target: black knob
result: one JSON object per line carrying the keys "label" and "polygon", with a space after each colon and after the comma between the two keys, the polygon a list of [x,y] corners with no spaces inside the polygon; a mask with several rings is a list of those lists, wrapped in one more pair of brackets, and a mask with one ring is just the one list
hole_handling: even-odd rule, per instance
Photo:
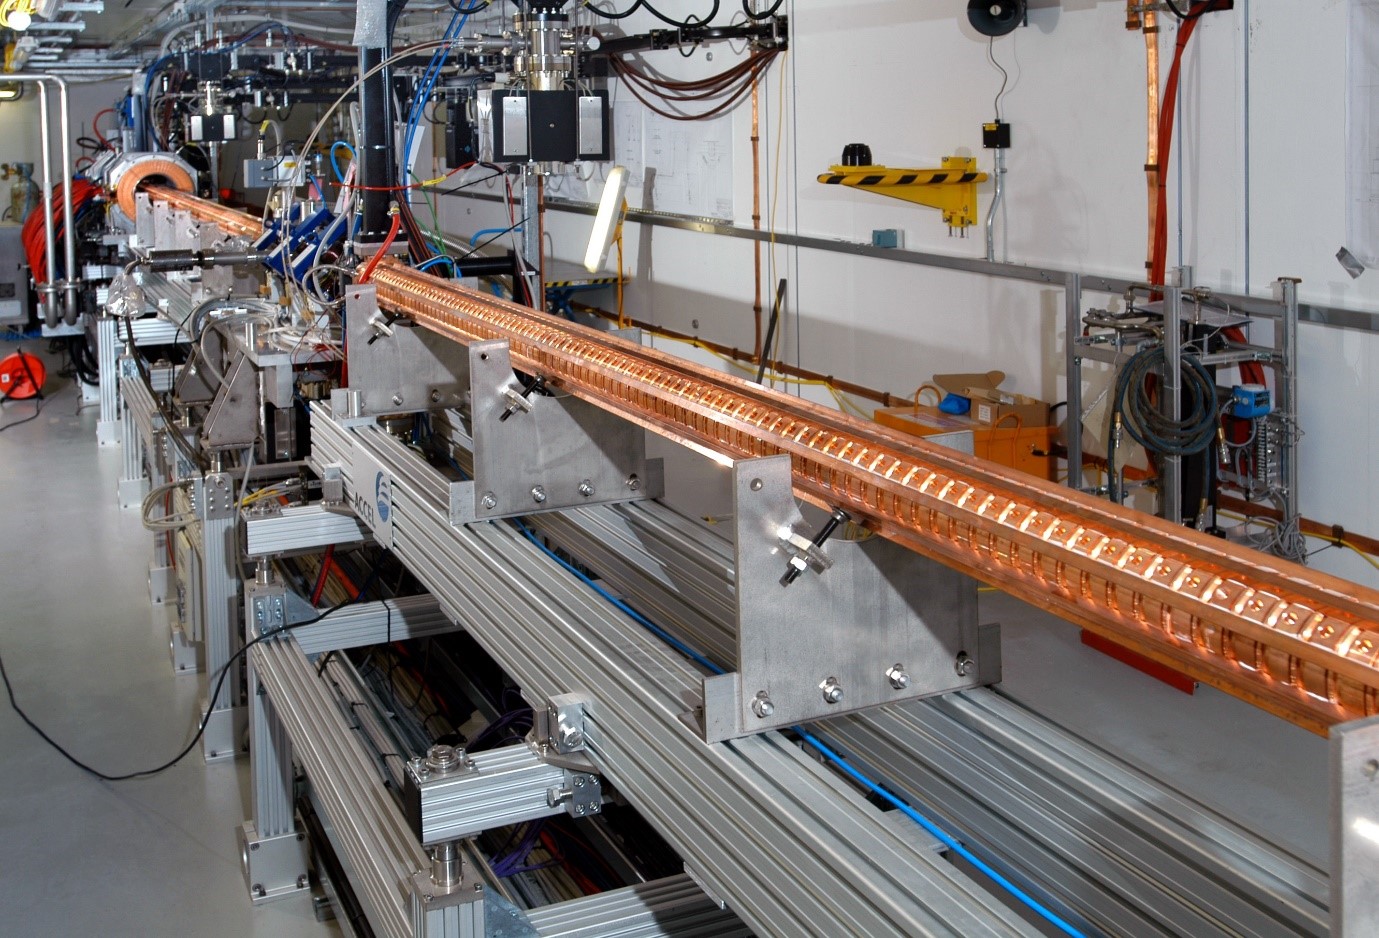
{"label": "black knob", "polygon": [[867,166],[874,165],[871,148],[867,145],[862,143],[850,143],[844,146],[841,164],[845,166]]}

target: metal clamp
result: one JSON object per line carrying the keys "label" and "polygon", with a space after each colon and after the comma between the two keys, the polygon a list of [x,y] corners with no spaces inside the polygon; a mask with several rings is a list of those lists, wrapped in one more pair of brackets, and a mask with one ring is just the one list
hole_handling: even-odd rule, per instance
{"label": "metal clamp", "polygon": [[816,573],[821,573],[832,566],[832,561],[821,551],[824,544],[840,525],[852,520],[850,515],[841,509],[834,507],[828,519],[811,541],[807,540],[789,527],[782,529],[781,544],[792,555],[785,573],[780,580],[781,586],[789,586],[808,568],[814,569]]}

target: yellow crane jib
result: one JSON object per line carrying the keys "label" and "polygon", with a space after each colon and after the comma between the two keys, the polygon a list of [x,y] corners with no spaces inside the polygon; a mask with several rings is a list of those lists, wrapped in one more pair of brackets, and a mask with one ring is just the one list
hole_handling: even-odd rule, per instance
{"label": "yellow crane jib", "polygon": [[989,174],[978,171],[975,157],[944,157],[940,168],[894,168],[872,164],[832,165],[828,173],[818,176],[818,181],[825,184],[849,186],[939,209],[942,213],[944,222],[951,228],[964,229],[977,223],[977,184],[987,180]]}

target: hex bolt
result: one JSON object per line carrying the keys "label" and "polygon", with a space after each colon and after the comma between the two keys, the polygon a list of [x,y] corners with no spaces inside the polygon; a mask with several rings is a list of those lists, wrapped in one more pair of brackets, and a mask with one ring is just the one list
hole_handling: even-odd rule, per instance
{"label": "hex bolt", "polygon": [[399,406],[403,404],[404,400],[403,396],[399,393],[393,395],[392,400],[392,404]]}
{"label": "hex bolt", "polygon": [[[840,525],[850,520],[850,515],[838,507],[831,511],[829,518],[812,540],[812,547],[816,549],[823,545]],[[788,586],[796,580],[808,565],[803,556],[797,554],[791,560],[785,573],[780,580],[781,586]]]}
{"label": "hex bolt", "polygon": [[830,676],[819,685],[824,701],[829,704],[836,704],[842,701],[844,692],[836,677]]}
{"label": "hex bolt", "polygon": [[758,692],[751,703],[751,708],[754,714],[760,719],[765,719],[771,716],[775,710],[774,705],[765,690]]}
{"label": "hex bolt", "polygon": [[483,508],[490,510],[495,509],[498,503],[496,496],[493,492],[485,492],[481,498],[480,502]]}
{"label": "hex bolt", "polygon": [[631,474],[626,481],[626,485],[628,489],[635,492],[640,489],[642,484],[640,478],[635,474]]}
{"label": "hex bolt", "polygon": [[258,883],[252,885],[252,894],[256,897],[262,898],[265,894],[265,890],[262,884],[256,884]]}
{"label": "hex bolt", "polygon": [[905,690],[911,685],[911,678],[901,663],[896,663],[886,672],[886,676],[893,689],[898,690]]}
{"label": "hex bolt", "polygon": [[955,663],[955,670],[958,676],[962,677],[966,677],[973,673],[976,667],[976,662],[965,652],[960,652],[957,657]]}
{"label": "hex bolt", "polygon": [[595,491],[594,487],[591,481],[587,479],[580,482],[577,489],[580,495],[587,498],[592,496]]}
{"label": "hex bolt", "polygon": [[544,503],[547,498],[546,492],[543,486],[539,485],[534,485],[531,490],[531,495],[535,503]]}

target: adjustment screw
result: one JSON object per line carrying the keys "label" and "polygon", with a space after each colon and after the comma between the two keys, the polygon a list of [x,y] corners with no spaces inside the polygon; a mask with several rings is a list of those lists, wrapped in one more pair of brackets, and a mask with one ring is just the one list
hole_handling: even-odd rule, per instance
{"label": "adjustment screw", "polygon": [[823,698],[827,704],[836,704],[842,701],[844,694],[843,690],[836,677],[830,676],[819,685]]}
{"label": "adjustment screw", "polygon": [[896,663],[886,672],[886,676],[891,686],[896,690],[905,690],[911,685],[911,677],[904,669],[902,663]]}
{"label": "adjustment screw", "polygon": [[955,670],[958,676],[963,677],[969,676],[976,669],[976,662],[964,652],[960,652],[957,657],[955,663]]}
{"label": "adjustment screw", "polygon": [[531,495],[535,503],[543,503],[547,497],[544,487],[540,485],[534,485],[531,490]]}
{"label": "adjustment screw", "polygon": [[751,708],[754,714],[760,719],[764,719],[773,715],[775,708],[766,691],[763,690],[757,693],[751,704]]}
{"label": "adjustment screw", "polygon": [[492,492],[486,492],[481,498],[481,504],[483,508],[491,510],[497,507],[497,500],[496,495]]}
{"label": "adjustment screw", "polygon": [[592,496],[595,490],[590,480],[587,479],[580,482],[578,486],[578,491],[580,495],[587,498]]}

